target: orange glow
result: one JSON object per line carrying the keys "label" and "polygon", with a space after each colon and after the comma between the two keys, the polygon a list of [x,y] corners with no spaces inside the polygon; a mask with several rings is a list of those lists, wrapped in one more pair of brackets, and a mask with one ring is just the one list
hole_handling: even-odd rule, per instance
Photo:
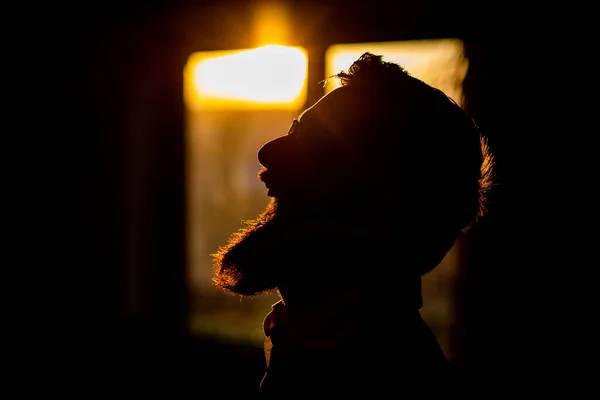
{"label": "orange glow", "polygon": [[257,46],[262,46],[270,44],[277,44],[281,45],[288,44],[290,34],[289,11],[286,5],[279,2],[267,1],[262,1],[255,5],[254,12],[254,39]]}
{"label": "orange glow", "polygon": [[307,59],[306,51],[302,48],[277,45],[267,45],[255,49],[243,50],[198,52],[191,55],[184,70],[184,93],[186,105],[190,111],[197,111],[211,109],[297,109],[304,104],[306,97]]}

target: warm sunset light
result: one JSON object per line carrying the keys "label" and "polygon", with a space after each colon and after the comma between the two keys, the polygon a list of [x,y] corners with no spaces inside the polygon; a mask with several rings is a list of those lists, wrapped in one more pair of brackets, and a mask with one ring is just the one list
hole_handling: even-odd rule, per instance
{"label": "warm sunset light", "polygon": [[[422,40],[394,42],[364,43],[332,45],[326,52],[326,76],[330,76],[341,71],[346,71],[359,56],[367,51],[384,56],[384,60],[400,64],[412,75],[442,90],[460,104],[462,96],[462,82],[467,74],[468,62],[464,55],[463,42],[456,39],[437,39],[435,40]],[[339,86],[339,80],[330,80],[325,88],[327,92]]]}
{"label": "warm sunset light", "polygon": [[255,109],[259,108],[280,109],[297,109],[303,105],[306,99],[307,57],[305,50],[301,48],[276,45],[267,45],[256,49],[244,50],[197,52],[190,56],[184,72],[185,99],[188,110],[195,111],[209,109]]}
{"label": "warm sunset light", "polygon": [[278,44],[283,45],[289,43],[289,39],[291,35],[290,16],[290,12],[287,5],[280,2],[263,2],[256,3],[253,10],[254,24],[254,40],[256,46],[261,46],[269,44]]}

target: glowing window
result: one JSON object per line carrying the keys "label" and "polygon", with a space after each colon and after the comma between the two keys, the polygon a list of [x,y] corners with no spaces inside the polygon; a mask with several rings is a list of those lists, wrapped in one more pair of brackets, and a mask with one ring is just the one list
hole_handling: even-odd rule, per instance
{"label": "glowing window", "polygon": [[305,51],[301,48],[276,45],[267,45],[256,49],[227,51],[198,52],[191,55],[184,71],[186,84],[184,93],[186,104],[189,110],[226,109],[296,109],[305,103],[306,96],[307,58]]}
{"label": "glowing window", "polygon": [[[359,56],[367,51],[384,56],[384,60],[400,64],[412,75],[443,91],[460,104],[462,103],[462,83],[466,75],[468,67],[468,61],[464,56],[463,44],[461,40],[451,39],[433,40],[346,44],[334,45],[329,47],[326,54],[326,76],[330,76],[343,70],[346,71]],[[338,80],[330,80],[325,91],[329,91],[340,85]]]}

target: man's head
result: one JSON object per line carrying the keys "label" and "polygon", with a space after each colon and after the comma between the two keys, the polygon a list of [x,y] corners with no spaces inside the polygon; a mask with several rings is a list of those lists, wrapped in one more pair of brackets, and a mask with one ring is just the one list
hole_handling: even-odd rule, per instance
{"label": "man's head", "polygon": [[[424,274],[439,264],[458,236],[470,227],[484,211],[485,196],[491,182],[492,158],[475,124],[456,103],[440,91],[411,76],[399,65],[383,61],[381,56],[365,53],[347,70],[333,77],[341,80],[341,86],[323,97],[294,121],[288,134],[265,144],[258,152],[259,161],[265,168],[258,174],[274,199],[260,219],[235,235],[215,256],[215,284],[240,294],[240,283],[245,280],[243,294],[252,294],[277,287],[277,280],[283,278],[271,263],[286,264],[301,242],[330,249],[334,240],[354,247],[358,244],[371,254],[381,250],[403,249],[395,257],[402,263],[388,268],[403,268],[413,273]],[[248,261],[265,263],[267,270],[259,265],[249,266]],[[265,278],[268,269],[270,278]]]}

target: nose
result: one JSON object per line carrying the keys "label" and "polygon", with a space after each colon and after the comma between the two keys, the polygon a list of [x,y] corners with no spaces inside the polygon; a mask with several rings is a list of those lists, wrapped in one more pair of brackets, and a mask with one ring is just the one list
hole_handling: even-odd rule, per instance
{"label": "nose", "polygon": [[260,164],[266,168],[270,168],[275,164],[280,164],[280,162],[290,157],[290,149],[288,145],[289,137],[283,136],[272,140],[264,144],[259,150],[257,154],[258,160]]}
{"label": "nose", "polygon": [[270,150],[269,150],[271,142],[267,142],[258,150],[257,157],[260,164],[265,167],[268,167]]}

